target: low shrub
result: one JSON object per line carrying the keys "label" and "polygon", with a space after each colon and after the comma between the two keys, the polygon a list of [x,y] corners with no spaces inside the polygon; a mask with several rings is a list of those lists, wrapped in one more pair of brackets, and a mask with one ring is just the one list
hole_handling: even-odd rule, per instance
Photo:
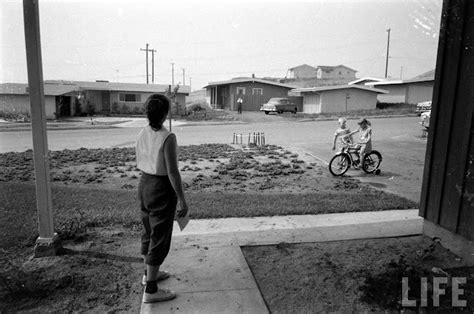
{"label": "low shrub", "polygon": [[112,106],[111,107],[112,112],[114,113],[118,113],[119,109],[119,104],[117,102],[113,102]]}
{"label": "low shrub", "polygon": [[86,110],[87,115],[92,116],[94,115],[96,111],[95,109],[95,105],[89,101],[87,101]]}
{"label": "low shrub", "polygon": [[29,112],[25,110],[7,109],[0,109],[0,118],[9,121],[29,121],[31,120],[31,116]]}
{"label": "low shrub", "polygon": [[143,107],[133,107],[133,110],[132,108],[131,113],[135,115],[139,115],[144,114],[144,112]]}
{"label": "low shrub", "polygon": [[121,114],[130,114],[131,112],[131,111],[128,105],[124,104],[120,107],[119,112]]}

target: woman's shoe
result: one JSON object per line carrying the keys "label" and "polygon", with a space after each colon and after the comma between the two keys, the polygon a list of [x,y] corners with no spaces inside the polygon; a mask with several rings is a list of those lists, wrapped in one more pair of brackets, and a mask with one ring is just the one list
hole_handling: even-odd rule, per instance
{"label": "woman's shoe", "polygon": [[143,302],[146,303],[152,303],[166,301],[174,299],[176,295],[173,291],[166,289],[159,289],[154,293],[144,293]]}

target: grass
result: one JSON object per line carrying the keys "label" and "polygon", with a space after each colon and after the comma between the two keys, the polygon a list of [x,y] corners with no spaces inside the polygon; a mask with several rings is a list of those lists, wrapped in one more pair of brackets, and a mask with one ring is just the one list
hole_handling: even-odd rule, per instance
{"label": "grass", "polygon": [[[236,194],[208,192],[188,193],[187,197],[191,218],[196,219],[234,217],[247,217],[285,215],[316,214],[414,208],[419,205],[407,199],[380,191],[369,191],[359,193],[347,192],[308,194]],[[86,188],[52,186],[52,193],[53,212],[56,230],[61,238],[65,239],[78,237],[90,227],[116,225],[128,228],[135,228],[140,226],[138,207],[136,197],[136,191],[118,190],[105,190]],[[37,219],[35,195],[35,188],[33,183],[14,183],[0,182],[0,214],[2,218],[0,222],[0,248],[22,245],[31,245],[37,237]]]}

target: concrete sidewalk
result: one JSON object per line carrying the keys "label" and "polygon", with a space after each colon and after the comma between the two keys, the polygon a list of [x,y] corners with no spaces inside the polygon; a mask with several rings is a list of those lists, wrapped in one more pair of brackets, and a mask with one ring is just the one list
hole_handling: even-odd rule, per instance
{"label": "concrete sidewalk", "polygon": [[277,244],[282,242],[291,243],[313,242],[417,235],[422,233],[423,219],[418,216],[418,210],[393,210],[391,211],[363,212],[336,214],[241,218],[201,220],[191,221],[184,231],[180,232],[176,224],[174,231],[171,251],[162,268],[172,273],[172,277],[160,283],[160,287],[174,290],[178,296],[172,301],[150,304],[142,304],[141,313],[269,313],[251,272],[241,251],[239,246]]}

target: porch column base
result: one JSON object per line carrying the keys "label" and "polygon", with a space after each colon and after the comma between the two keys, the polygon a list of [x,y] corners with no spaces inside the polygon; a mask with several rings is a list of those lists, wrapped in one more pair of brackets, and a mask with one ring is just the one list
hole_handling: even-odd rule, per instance
{"label": "porch column base", "polygon": [[36,258],[41,257],[52,256],[56,256],[62,247],[61,242],[58,237],[56,233],[55,232],[52,238],[45,238],[39,237],[37,238],[34,250],[34,257]]}
{"label": "porch column base", "polygon": [[464,260],[474,265],[474,242],[465,238],[442,227],[430,221],[425,219],[423,225],[423,234],[431,238],[436,237],[440,239],[441,245],[452,252],[457,255]]}

